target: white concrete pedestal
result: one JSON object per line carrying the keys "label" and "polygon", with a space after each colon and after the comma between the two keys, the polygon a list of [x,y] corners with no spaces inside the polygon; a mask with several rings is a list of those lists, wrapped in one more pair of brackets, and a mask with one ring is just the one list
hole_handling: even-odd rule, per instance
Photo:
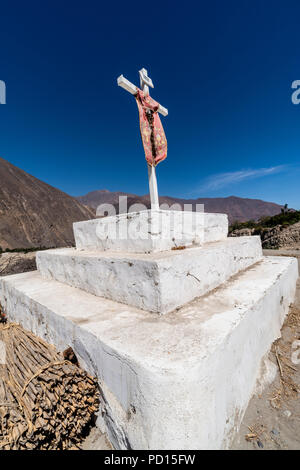
{"label": "white concrete pedestal", "polygon": [[[62,350],[69,346],[73,348],[83,367],[98,376],[103,398],[97,424],[106,432],[116,449],[227,449],[238,428],[260,373],[260,364],[275,339],[279,337],[282,323],[295,294],[298,266],[295,258],[263,258],[259,237],[227,238],[228,218],[221,214],[197,214],[161,211],[139,212],[74,224],[77,249],[48,250],[37,254],[38,271],[0,278],[0,302],[9,320],[16,321]],[[127,226],[129,236],[123,238],[123,230]]]}
{"label": "white concrete pedestal", "polygon": [[77,249],[84,250],[117,251],[131,253],[151,253],[169,250],[182,246],[186,247],[197,246],[207,243],[226,239],[228,232],[228,219],[226,214],[212,214],[200,212],[156,210],[147,210],[139,212],[135,212],[81,222],[73,223],[75,241]]}
{"label": "white concrete pedestal", "polygon": [[280,336],[280,328],[294,296],[298,269],[296,258],[266,258],[209,294],[167,315],[159,316],[92,295],[83,291],[52,280],[45,280],[36,272],[0,278],[0,301],[10,320],[19,322],[24,326],[62,350],[71,345],[79,357],[83,366],[98,376],[105,401],[102,405],[98,425],[107,431],[114,446],[118,449],[227,449],[238,428],[254,388],[259,373],[261,361],[276,338]]}

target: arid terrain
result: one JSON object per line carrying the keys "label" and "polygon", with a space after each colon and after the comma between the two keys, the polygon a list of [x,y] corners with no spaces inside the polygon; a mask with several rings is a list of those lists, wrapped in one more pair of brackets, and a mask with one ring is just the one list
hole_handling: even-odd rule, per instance
{"label": "arid terrain", "polygon": [[15,274],[32,271],[36,269],[36,260],[35,262],[36,255],[35,251],[28,253],[6,253],[0,254],[0,276],[10,275],[11,274]]}
{"label": "arid terrain", "polygon": [[[233,196],[225,198],[208,198],[186,199],[175,198],[167,196],[160,196],[160,204],[166,204],[170,207],[171,205],[176,204],[183,208],[184,204],[191,204],[195,210],[196,204],[204,204],[204,208],[205,212],[220,213],[227,213],[230,223],[237,221],[256,220],[263,216],[271,216],[280,212],[281,206],[277,204],[260,200],[241,198]],[[78,201],[96,210],[100,204],[105,204],[109,203],[115,205],[117,213],[118,207],[119,196],[127,196],[128,208],[134,204],[142,204],[149,208],[150,206],[150,200],[148,195],[140,196],[132,194],[120,192],[112,192],[105,190],[94,191],[82,196],[77,197]]]}
{"label": "arid terrain", "polygon": [[[44,248],[71,246],[74,242],[72,226],[73,222],[95,218],[95,210],[100,204],[107,203],[114,205],[118,213],[119,196],[127,196],[129,209],[133,204],[142,204],[146,207],[150,207],[149,195],[139,196],[134,194],[102,190],[90,192],[86,195],[75,198],[43,182],[0,157],[0,250],[32,248]],[[178,208],[183,208],[184,204],[192,205],[194,211],[197,204],[204,204],[205,212],[222,213],[228,214],[230,223],[237,221],[256,220],[263,216],[271,216],[280,212],[281,206],[275,203],[252,199],[246,199],[233,196],[225,198],[212,198],[182,199],[165,196],[160,196],[160,204],[166,204],[170,207],[176,204]]]}
{"label": "arid terrain", "polygon": [[74,243],[72,227],[72,222],[94,218],[94,210],[80,204],[77,200],[57,189],[50,186],[11,164],[0,157],[0,246],[4,250],[8,248],[12,249],[17,248],[50,247],[68,246]]}
{"label": "arid terrain", "polygon": [[[260,234],[263,248],[268,249],[280,249],[289,248],[293,250],[300,248],[300,222],[291,225],[286,227],[279,225],[263,230]],[[245,229],[235,230],[229,234],[233,237],[238,236],[249,236],[257,234],[254,229],[244,228]]]}

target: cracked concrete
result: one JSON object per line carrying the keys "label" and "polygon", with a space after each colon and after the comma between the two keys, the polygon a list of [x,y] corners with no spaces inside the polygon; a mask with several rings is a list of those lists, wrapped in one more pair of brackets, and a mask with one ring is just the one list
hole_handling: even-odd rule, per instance
{"label": "cracked concrete", "polygon": [[73,249],[63,249],[42,251],[37,253],[37,265],[41,275],[47,279],[52,279],[81,289],[87,292],[156,313],[165,314],[206,293],[217,287],[238,272],[259,261],[262,257],[262,251],[259,237],[240,237],[207,244],[199,248],[191,248],[183,250],[148,254],[132,254],[115,252],[80,251]]}
{"label": "cracked concrete", "polygon": [[101,218],[74,224],[74,233],[77,249],[107,251],[105,250],[136,253],[152,253],[170,250],[174,247],[183,246],[199,246],[205,243],[226,239],[228,232],[228,219],[226,214],[210,214],[201,212],[150,210]]}

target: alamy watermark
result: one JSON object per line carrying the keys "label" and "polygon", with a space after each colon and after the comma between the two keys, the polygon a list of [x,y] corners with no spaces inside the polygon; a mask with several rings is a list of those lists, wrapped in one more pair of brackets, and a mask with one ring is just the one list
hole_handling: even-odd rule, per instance
{"label": "alamy watermark", "polygon": [[204,204],[184,204],[183,208],[178,204],[167,205],[167,203],[161,204],[159,209],[149,210],[146,205],[140,203],[132,205],[128,207],[127,200],[127,196],[119,196],[119,205],[106,204],[102,204],[97,207],[96,213],[99,218],[96,227],[96,235],[98,239],[108,242],[114,240],[147,240],[151,239],[162,240],[182,240],[185,244],[189,240],[199,243],[204,240]]}
{"label": "alamy watermark", "polygon": [[292,103],[296,105],[300,104],[300,80],[294,80],[291,87],[295,90],[292,94],[291,97]]}
{"label": "alamy watermark", "polygon": [[4,81],[0,80],[0,104],[6,104],[6,85]]}

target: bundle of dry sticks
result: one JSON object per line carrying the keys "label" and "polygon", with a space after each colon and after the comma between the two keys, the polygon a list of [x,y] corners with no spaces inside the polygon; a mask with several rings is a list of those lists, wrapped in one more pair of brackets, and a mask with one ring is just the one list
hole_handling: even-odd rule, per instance
{"label": "bundle of dry sticks", "polygon": [[29,449],[76,449],[91,425],[99,405],[100,396],[97,381],[75,364],[66,359],[51,346],[15,323],[0,324],[0,340],[5,351],[5,359],[4,364],[0,365],[0,449],[8,450]]}

